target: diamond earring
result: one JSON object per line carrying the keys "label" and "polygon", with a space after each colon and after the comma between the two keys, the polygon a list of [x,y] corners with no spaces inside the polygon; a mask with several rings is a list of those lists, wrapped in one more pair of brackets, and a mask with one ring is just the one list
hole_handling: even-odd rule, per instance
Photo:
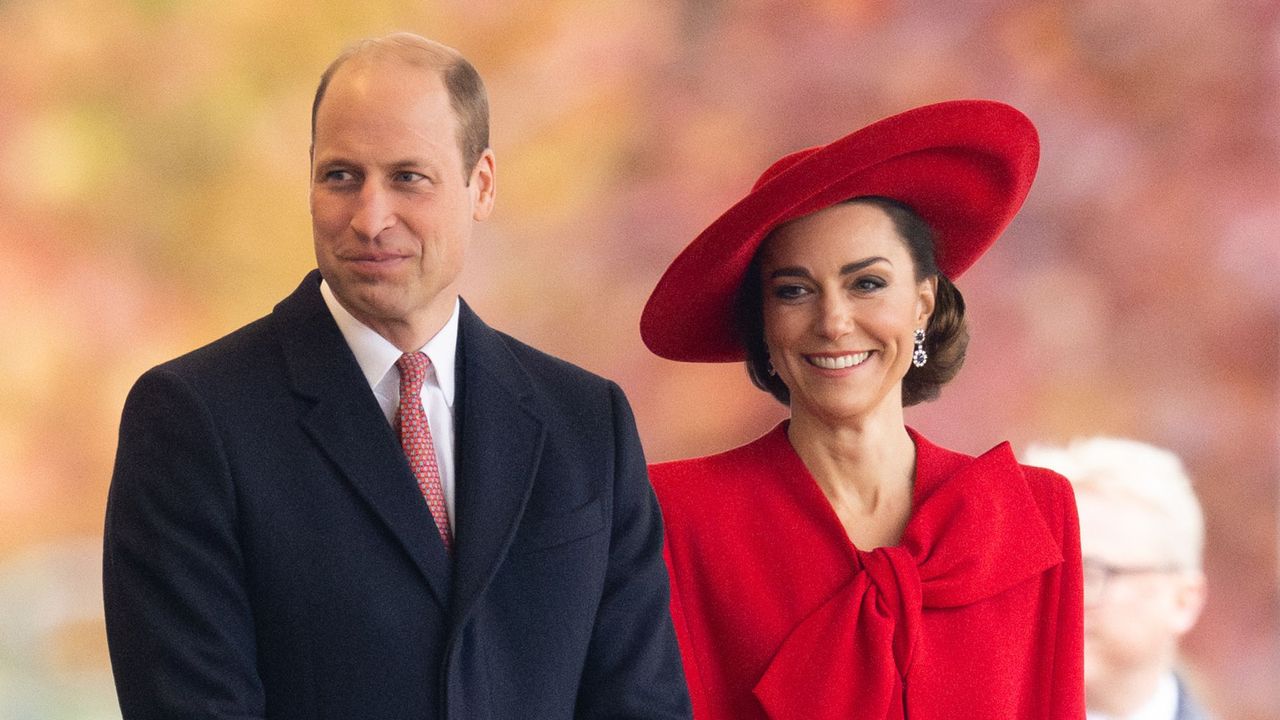
{"label": "diamond earring", "polygon": [[928,356],[924,348],[925,332],[923,328],[917,328],[914,333],[914,341],[915,345],[912,355],[912,364],[918,368],[923,366],[927,363]]}

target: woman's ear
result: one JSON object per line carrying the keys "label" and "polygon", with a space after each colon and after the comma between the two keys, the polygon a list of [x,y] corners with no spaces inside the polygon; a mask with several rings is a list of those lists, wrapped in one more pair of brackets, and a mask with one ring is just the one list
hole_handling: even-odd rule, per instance
{"label": "woman's ear", "polygon": [[926,327],[936,305],[938,279],[935,274],[918,283],[917,321],[918,327]]}

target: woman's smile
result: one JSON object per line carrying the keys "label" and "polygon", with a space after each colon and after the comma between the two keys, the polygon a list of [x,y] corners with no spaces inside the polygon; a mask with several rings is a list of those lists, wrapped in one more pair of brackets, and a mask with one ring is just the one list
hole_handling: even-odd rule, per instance
{"label": "woman's smile", "polygon": [[869,358],[871,351],[863,351],[854,353],[833,354],[829,353],[821,354],[808,354],[803,356],[806,362],[813,366],[827,370],[841,370],[859,366]]}

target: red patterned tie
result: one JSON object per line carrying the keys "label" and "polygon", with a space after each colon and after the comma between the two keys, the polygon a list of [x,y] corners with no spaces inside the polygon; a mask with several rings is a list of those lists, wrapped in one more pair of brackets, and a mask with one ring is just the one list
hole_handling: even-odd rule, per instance
{"label": "red patterned tie", "polygon": [[421,398],[421,390],[430,360],[421,352],[403,354],[396,364],[400,374],[400,396],[397,418],[402,446],[438,529],[446,550],[451,552],[452,540],[443,489],[431,435]]}

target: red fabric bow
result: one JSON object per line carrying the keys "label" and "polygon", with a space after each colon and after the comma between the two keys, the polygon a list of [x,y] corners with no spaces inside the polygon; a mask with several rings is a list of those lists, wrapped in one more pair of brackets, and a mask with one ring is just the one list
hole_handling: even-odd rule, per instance
{"label": "red fabric bow", "polygon": [[[905,718],[905,690],[913,663],[918,662],[921,609],[965,606],[995,595],[1063,561],[1060,548],[1044,522],[1025,483],[1010,481],[1023,475],[1007,443],[992,449],[934,488],[917,488],[916,507],[899,546],[854,552],[855,571],[850,580],[791,631],[753,690],[769,717],[780,720],[841,718]],[[933,475],[925,468],[918,468],[918,476]],[[922,452],[919,462],[929,461]]]}

